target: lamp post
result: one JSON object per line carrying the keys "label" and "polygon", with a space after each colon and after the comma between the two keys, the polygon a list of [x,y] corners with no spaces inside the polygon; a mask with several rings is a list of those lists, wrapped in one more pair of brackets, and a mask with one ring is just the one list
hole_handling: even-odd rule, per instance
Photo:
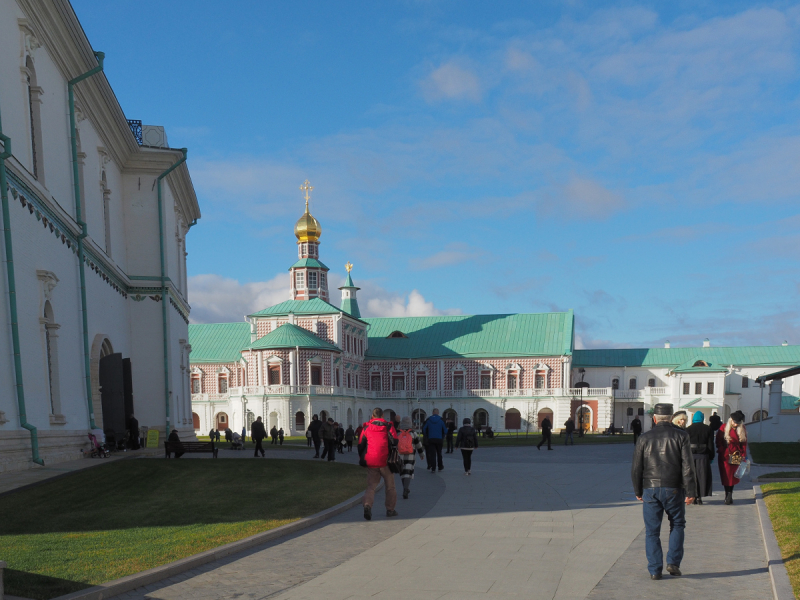
{"label": "lamp post", "polygon": [[584,410],[583,389],[590,386],[588,383],[584,382],[585,372],[585,368],[579,368],[579,372],[581,375],[581,381],[576,384],[580,391],[579,427],[580,427],[579,433],[579,437],[584,437]]}

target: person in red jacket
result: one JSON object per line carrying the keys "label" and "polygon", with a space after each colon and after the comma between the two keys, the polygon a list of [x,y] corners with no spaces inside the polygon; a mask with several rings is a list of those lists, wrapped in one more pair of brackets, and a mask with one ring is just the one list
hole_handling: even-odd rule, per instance
{"label": "person in red jacket", "polygon": [[358,446],[361,466],[367,467],[367,485],[363,501],[365,520],[372,520],[372,508],[376,488],[382,477],[385,483],[385,505],[387,518],[399,515],[395,509],[397,500],[396,493],[394,475],[387,466],[389,451],[390,438],[396,443],[396,438],[392,424],[383,419],[383,412],[381,408],[374,408],[372,415],[372,419],[365,424],[361,433]]}
{"label": "person in red jacket", "polygon": [[[745,415],[740,411],[736,411],[731,414],[727,424],[718,430],[716,436],[717,453],[719,457],[718,464],[721,482],[725,490],[725,505],[733,505],[733,487],[741,481],[734,476],[739,466],[740,462],[746,459],[747,447],[747,437],[744,423]],[[738,457],[731,463],[731,456],[738,452]]]}

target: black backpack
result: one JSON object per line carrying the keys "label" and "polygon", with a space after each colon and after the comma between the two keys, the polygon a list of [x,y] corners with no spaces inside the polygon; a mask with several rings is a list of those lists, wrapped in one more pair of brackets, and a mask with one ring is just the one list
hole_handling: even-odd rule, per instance
{"label": "black backpack", "polygon": [[462,430],[462,438],[460,446],[465,449],[474,449],[475,445],[475,430],[471,427],[464,427]]}

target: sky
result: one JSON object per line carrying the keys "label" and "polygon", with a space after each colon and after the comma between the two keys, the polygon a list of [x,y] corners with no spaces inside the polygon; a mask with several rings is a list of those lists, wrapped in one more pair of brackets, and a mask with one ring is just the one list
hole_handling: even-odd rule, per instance
{"label": "sky", "polygon": [[239,321],[246,314],[289,298],[288,271],[298,254],[292,228],[305,207],[299,187],[306,178],[314,187],[310,210],[322,225],[320,259],[329,266],[333,303],[350,260],[363,316],[390,316],[575,311],[577,347],[699,346],[706,337],[715,345],[800,343],[800,168],[800,5],[785,3],[678,1],[657,3],[525,2],[432,0],[372,2],[219,2],[207,0],[72,0],[93,48],[106,52],[105,72],[128,118],[165,126],[171,147],[189,147],[189,166],[203,216],[187,237],[190,304],[193,322]]}

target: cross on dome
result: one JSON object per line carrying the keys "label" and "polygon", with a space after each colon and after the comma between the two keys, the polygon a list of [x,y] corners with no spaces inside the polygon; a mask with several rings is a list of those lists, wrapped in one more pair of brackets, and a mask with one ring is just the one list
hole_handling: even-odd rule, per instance
{"label": "cross on dome", "polygon": [[307,178],[299,189],[305,192],[304,197],[306,201],[306,210],[308,210],[308,206],[310,198],[310,193],[314,188],[310,184],[309,180]]}

